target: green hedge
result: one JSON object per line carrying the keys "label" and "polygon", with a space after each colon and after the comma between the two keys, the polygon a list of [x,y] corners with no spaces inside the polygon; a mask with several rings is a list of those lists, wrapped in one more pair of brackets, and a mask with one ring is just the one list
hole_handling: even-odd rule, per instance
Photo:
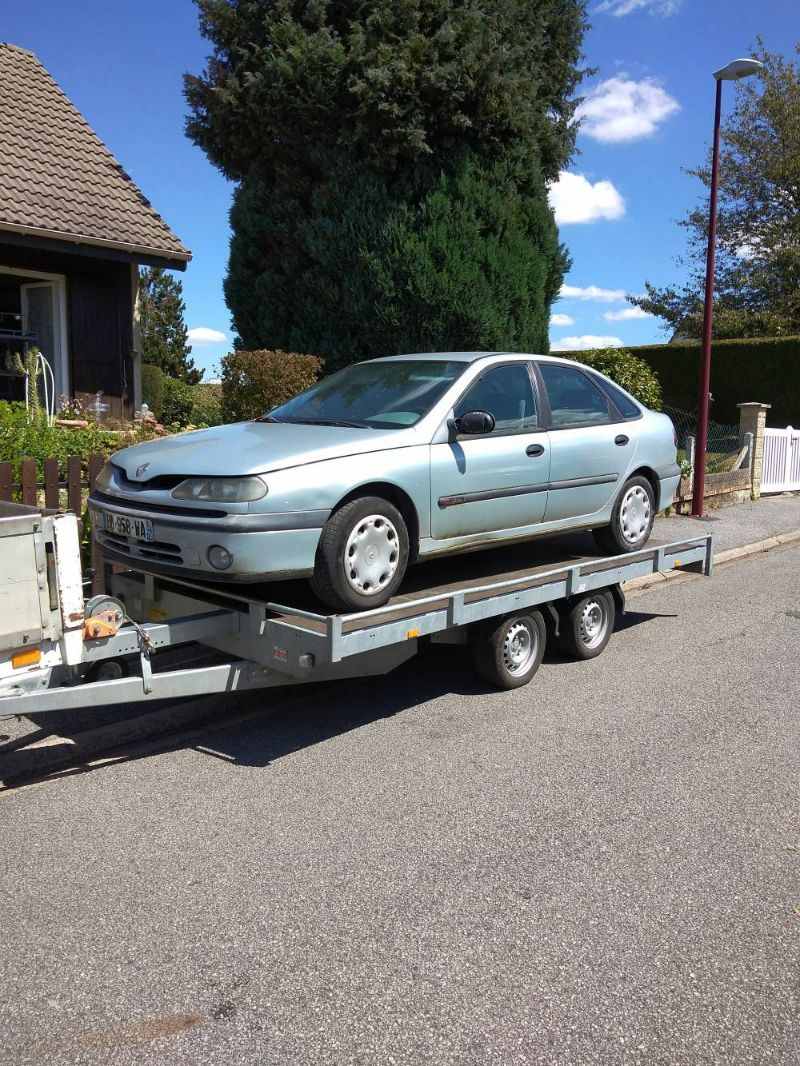
{"label": "green hedge", "polygon": [[318,379],[324,366],[323,360],[312,355],[266,350],[232,352],[222,358],[222,417],[225,422],[241,421],[259,417],[272,407],[284,402],[314,384]]}
{"label": "green hedge", "polygon": [[[717,341],[712,344],[711,391],[714,398],[710,416],[717,422],[729,424],[739,423],[738,403],[759,402],[772,404],[766,422],[772,426],[800,425],[800,336]],[[696,410],[700,353],[700,342],[677,342],[672,344],[631,347],[630,352],[647,362],[657,374],[662,386],[664,404],[686,410]]]}
{"label": "green hedge", "polygon": [[165,394],[165,376],[159,367],[148,364],[142,364],[141,371],[142,398],[152,415],[157,419],[161,418]]}
{"label": "green hedge", "polygon": [[156,419],[167,426],[175,424],[185,425],[218,425],[221,421],[221,402],[222,388],[219,383],[202,383],[191,385],[182,380],[170,377],[155,365],[143,364],[141,369],[143,400]]}
{"label": "green hedge", "polygon": [[192,387],[192,406],[190,414],[190,420],[192,424],[197,425],[218,426],[222,420],[221,410],[222,388],[221,383],[213,382],[202,382]]}
{"label": "green hedge", "polygon": [[572,353],[558,353],[595,369],[615,382],[650,409],[660,411],[662,404],[662,390],[658,377],[645,361],[632,355],[629,350],[622,348],[608,348],[579,351]]}

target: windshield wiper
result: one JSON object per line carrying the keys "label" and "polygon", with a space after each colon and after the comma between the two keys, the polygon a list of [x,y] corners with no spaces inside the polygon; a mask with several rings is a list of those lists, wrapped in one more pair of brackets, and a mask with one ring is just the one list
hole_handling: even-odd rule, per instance
{"label": "windshield wiper", "polygon": [[371,428],[367,423],[349,420],[333,419],[296,419],[291,420],[296,424],[314,425],[353,428]]}
{"label": "windshield wiper", "polygon": [[278,423],[278,420],[270,415],[266,414],[253,419],[255,422],[264,423]]}

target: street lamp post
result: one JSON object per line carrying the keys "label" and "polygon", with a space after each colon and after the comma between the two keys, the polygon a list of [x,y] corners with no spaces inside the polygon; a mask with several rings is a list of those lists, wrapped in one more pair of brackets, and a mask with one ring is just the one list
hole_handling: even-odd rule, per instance
{"label": "street lamp post", "polygon": [[698,419],[696,440],[694,481],[692,491],[692,515],[702,519],[704,512],[705,478],[709,412],[711,351],[717,214],[719,153],[722,83],[728,80],[735,81],[759,72],[764,65],[755,59],[736,59],[713,74],[716,81],[716,93],[712,163],[706,271],[700,371],[698,393]]}

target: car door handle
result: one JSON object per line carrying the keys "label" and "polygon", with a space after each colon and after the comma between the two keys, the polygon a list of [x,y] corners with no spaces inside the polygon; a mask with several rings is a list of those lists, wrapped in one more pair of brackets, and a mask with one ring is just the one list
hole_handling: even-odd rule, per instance
{"label": "car door handle", "polygon": [[623,434],[621,434],[615,437],[614,443],[619,446],[626,446],[629,442],[629,437]]}
{"label": "car door handle", "polygon": [[542,445],[538,444],[530,444],[526,449],[526,454],[530,457],[537,457],[543,454],[545,449]]}

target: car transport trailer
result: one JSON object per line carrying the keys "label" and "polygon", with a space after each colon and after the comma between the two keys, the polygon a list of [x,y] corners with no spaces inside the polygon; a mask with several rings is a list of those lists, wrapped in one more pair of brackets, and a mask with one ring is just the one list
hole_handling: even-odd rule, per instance
{"label": "car transport trailer", "polygon": [[[525,685],[537,671],[548,639],[575,658],[588,659],[602,652],[611,636],[616,615],[624,610],[623,582],[677,568],[711,574],[713,538],[709,533],[683,541],[655,543],[628,555],[605,557],[571,554],[564,537],[447,560],[446,565],[422,564],[408,573],[411,590],[375,610],[332,615],[317,606],[303,585],[250,587],[210,585],[129,570],[111,574],[109,593],[84,599],[77,517],[15,505],[0,505],[0,713],[27,715],[339,679],[384,674],[414,656],[423,637],[440,643],[469,643],[478,673],[501,689]],[[230,661],[154,672],[152,658],[160,650],[192,642],[225,654]],[[498,556],[506,566],[512,558],[529,560],[520,570],[500,569]],[[450,579],[433,584],[427,576],[434,573]]]}

